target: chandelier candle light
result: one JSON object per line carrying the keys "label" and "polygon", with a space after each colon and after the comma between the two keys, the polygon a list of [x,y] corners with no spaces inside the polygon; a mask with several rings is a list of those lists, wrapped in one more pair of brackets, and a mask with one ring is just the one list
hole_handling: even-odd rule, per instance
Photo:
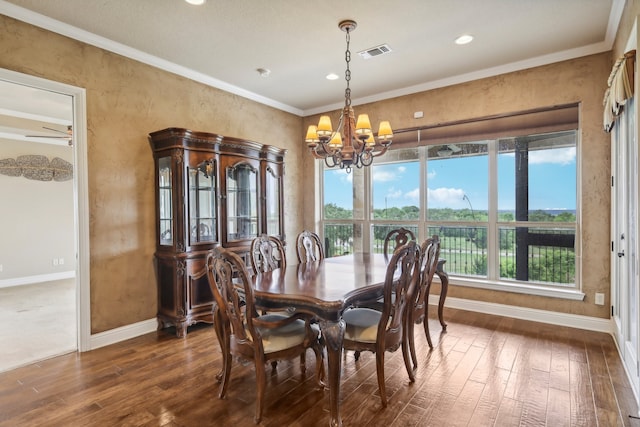
{"label": "chandelier candle light", "polygon": [[358,26],[354,20],[345,20],[338,24],[339,28],[346,33],[346,51],[345,55],[346,63],[345,79],[347,84],[345,91],[345,104],[340,117],[338,128],[333,132],[330,116],[321,116],[317,126],[313,125],[309,126],[305,140],[312,155],[318,159],[323,159],[328,168],[339,166],[349,173],[353,166],[360,168],[372,164],[373,158],[384,154],[392,142],[393,133],[389,121],[381,121],[377,135],[377,142],[374,138],[368,114],[360,114],[356,123],[354,111],[351,105],[351,91],[349,85],[351,74],[349,66],[351,55],[349,48],[350,34]]}

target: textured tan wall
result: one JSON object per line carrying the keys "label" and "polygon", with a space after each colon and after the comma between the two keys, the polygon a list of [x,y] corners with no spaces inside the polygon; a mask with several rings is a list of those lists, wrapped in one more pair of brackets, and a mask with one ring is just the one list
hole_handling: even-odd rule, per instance
{"label": "textured tan wall", "polygon": [[95,333],[152,318],[156,315],[156,287],[152,261],[155,248],[155,229],[153,159],[147,136],[149,132],[175,126],[249,139],[288,149],[285,168],[285,230],[290,242],[301,228],[302,208],[299,202],[301,170],[295,160],[300,156],[299,141],[302,130],[300,118],[222,91],[214,89],[114,54],[0,15],[0,67],[84,88],[87,97],[89,196],[90,221],[91,331]]}
{"label": "textured tan wall", "polygon": [[[386,117],[396,129],[428,125],[569,103],[580,102],[580,146],[579,153],[581,165],[580,187],[582,246],[582,289],[586,294],[585,300],[581,302],[456,286],[450,286],[449,296],[605,318],[609,316],[608,297],[606,306],[595,306],[593,293],[602,292],[609,296],[609,252],[608,248],[610,215],[610,146],[608,136],[602,129],[602,100],[611,66],[611,56],[610,52],[498,76],[355,107],[356,113],[367,111],[373,124]],[[313,215],[313,207],[309,205],[311,197],[305,199],[306,219]],[[305,194],[312,194],[313,179],[305,179]],[[318,121],[318,116],[305,118],[305,127]],[[424,119],[413,119],[414,111],[424,111]],[[307,170],[313,169],[312,162],[307,159]],[[305,226],[310,227],[314,224],[306,221]]]}
{"label": "textured tan wall", "polygon": [[[288,149],[285,180],[285,225],[289,242],[288,255],[293,256],[293,238],[302,227],[311,227],[315,209],[313,162],[302,150],[301,139],[307,124],[317,121],[317,116],[303,120],[297,117],[191,81],[0,15],[0,67],[86,88],[87,92],[89,193],[90,214],[92,334],[154,317],[156,312],[156,291],[152,263],[154,247],[153,162],[146,136],[149,132],[172,126],[219,133],[254,140]],[[609,184],[610,166],[608,137],[602,130],[601,102],[611,65],[610,52],[389,100],[355,108],[369,113],[373,123],[387,117],[397,129],[574,102],[581,102],[581,172],[582,250],[583,254],[582,287],[587,296],[584,303],[451,286],[450,296],[608,318],[608,306],[594,306],[594,292],[609,293],[609,235]],[[424,119],[413,119],[413,111],[424,111]]]}
{"label": "textured tan wall", "polygon": [[[613,58],[617,58],[623,55],[628,40],[634,24],[635,23],[640,12],[640,0],[627,0],[623,12],[612,51],[613,51]],[[612,66],[614,60],[612,58]]]}

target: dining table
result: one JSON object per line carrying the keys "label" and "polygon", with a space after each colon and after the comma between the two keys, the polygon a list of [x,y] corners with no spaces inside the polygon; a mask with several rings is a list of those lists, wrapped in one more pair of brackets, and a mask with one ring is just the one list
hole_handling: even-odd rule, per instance
{"label": "dining table", "polygon": [[[325,258],[319,261],[290,265],[285,268],[259,273],[252,278],[256,303],[260,307],[269,310],[279,310],[286,309],[311,314],[317,319],[326,348],[328,369],[326,381],[329,392],[330,426],[341,426],[340,405],[340,384],[343,340],[345,331],[345,324],[342,318],[343,312],[350,307],[381,298],[387,269],[387,260],[383,254],[356,253],[335,257]],[[446,273],[440,268],[443,289],[440,300],[444,302]]]}

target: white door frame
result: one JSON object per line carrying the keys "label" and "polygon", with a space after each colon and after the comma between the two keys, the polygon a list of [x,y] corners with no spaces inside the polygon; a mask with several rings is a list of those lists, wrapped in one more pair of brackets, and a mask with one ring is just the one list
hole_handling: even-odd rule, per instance
{"label": "white door frame", "polygon": [[91,327],[90,304],[89,235],[88,183],[87,162],[86,115],[86,93],[85,89],[41,78],[0,68],[0,79],[10,82],[71,96],[73,105],[73,124],[74,184],[75,235],[77,252],[76,257],[76,297],[78,334],[77,341],[79,352],[90,350]]}
{"label": "white door frame", "polygon": [[[640,395],[640,362],[638,358],[640,351],[640,301],[638,297],[640,290],[640,280],[638,268],[638,257],[640,246],[640,231],[637,224],[639,197],[638,170],[640,166],[638,159],[638,141],[639,107],[636,94],[633,101],[635,106],[628,112],[631,116],[623,117],[616,123],[612,134],[611,163],[613,184],[611,195],[611,296],[613,332],[621,358],[637,400]],[[635,49],[637,45],[637,22],[635,22],[624,51]],[[638,94],[638,83],[636,77],[634,93]]]}

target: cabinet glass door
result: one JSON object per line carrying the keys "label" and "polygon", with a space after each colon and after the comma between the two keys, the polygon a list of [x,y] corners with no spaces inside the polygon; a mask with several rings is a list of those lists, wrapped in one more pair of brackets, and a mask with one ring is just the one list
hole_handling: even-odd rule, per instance
{"label": "cabinet glass door", "polygon": [[227,230],[227,241],[251,239],[258,236],[258,210],[257,199],[258,177],[257,170],[250,165],[246,164],[240,164],[233,167],[227,168],[226,178]]}
{"label": "cabinet glass door", "polygon": [[280,179],[271,167],[266,167],[266,187],[265,191],[266,197],[266,204],[267,234],[275,236],[280,236]]}
{"label": "cabinet glass door", "polygon": [[158,159],[158,183],[159,225],[159,232],[158,234],[161,245],[173,245],[173,230],[172,189],[172,184],[171,157],[163,157]]}
{"label": "cabinet glass door", "polygon": [[216,178],[215,174],[216,168],[213,160],[207,160],[198,165],[196,168],[189,168],[189,227],[190,243],[195,244],[203,242],[208,242],[217,241],[216,195]]}

